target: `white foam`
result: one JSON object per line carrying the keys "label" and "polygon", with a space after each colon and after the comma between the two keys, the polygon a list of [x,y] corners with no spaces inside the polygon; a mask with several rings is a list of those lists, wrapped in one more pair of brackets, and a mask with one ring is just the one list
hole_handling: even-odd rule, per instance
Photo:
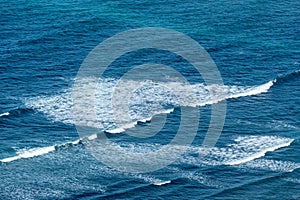
{"label": "white foam", "polygon": [[107,130],[105,130],[105,132],[113,134],[125,132],[126,129],[128,129],[132,128],[136,126],[137,122],[133,122],[131,123],[126,124],[122,126],[121,126],[118,128]]}
{"label": "white foam", "polygon": [[0,113],[0,117],[5,116],[7,116],[11,113],[7,112],[6,112],[1,114]]}
{"label": "white foam", "polygon": [[267,126],[268,128],[280,130],[284,130],[288,129],[293,130],[300,130],[300,128],[290,124],[283,121],[277,120],[272,120],[272,122],[268,123]]}
{"label": "white foam", "polygon": [[[206,149],[205,157],[199,155],[199,157],[195,156],[199,152],[203,151],[204,147],[194,146],[190,146],[185,154],[180,157],[176,162],[198,166],[203,166],[207,165],[211,166],[218,165],[230,165],[275,171],[285,171],[290,172],[300,167],[300,164],[286,161],[278,161],[262,159],[266,152],[270,152],[288,146],[292,143],[293,139],[274,136],[244,136],[242,137],[237,137],[234,142],[229,144],[225,147],[221,148],[216,147],[208,149]],[[74,145],[79,144],[81,140],[80,139],[73,141],[53,146],[29,149],[25,149],[18,151],[18,155],[0,160],[2,162],[10,162],[24,158],[29,158],[46,154],[53,151],[58,147],[70,144]],[[160,144],[150,144],[144,143],[140,144],[134,143],[128,143],[122,142],[121,144],[113,143],[116,145],[126,151],[135,153],[146,154],[156,151],[163,146]],[[157,179],[147,179],[148,183],[159,185],[167,184],[168,182]],[[193,180],[202,181],[207,182],[198,176],[194,176]],[[86,139],[94,140],[98,135],[94,134]],[[119,158],[117,154],[114,158],[117,161],[125,158]],[[99,148],[107,148],[102,145],[96,147]],[[186,148],[183,146],[178,146],[175,148]],[[167,156],[165,159],[169,159]]]}
{"label": "white foam", "polygon": [[246,157],[239,159],[227,162],[226,165],[237,165],[254,160],[255,159],[265,156],[265,155],[267,152],[271,152],[281,148],[289,146],[293,141],[294,140],[291,140],[285,143],[279,144],[275,146],[272,146],[268,148],[262,150],[256,153],[254,153]]}
{"label": "white foam", "polygon": [[146,118],[138,121],[143,123],[150,122],[152,119],[152,117],[148,117],[150,118]]}
{"label": "white foam", "polygon": [[257,169],[273,171],[280,172],[292,172],[296,169],[298,169],[300,168],[300,164],[295,162],[278,160],[272,160],[261,158],[243,164],[242,167],[252,168]]}
{"label": "white foam", "polygon": [[[292,143],[293,139],[274,136],[243,136],[235,139],[233,143],[228,144],[226,147],[220,148],[216,147],[208,149],[204,149],[203,147],[199,147],[191,146],[188,151],[188,154],[181,157],[176,163],[183,163],[196,166],[202,167],[207,166],[211,166],[228,165],[240,168],[251,168],[255,169],[272,171],[281,172],[292,172],[296,169],[300,169],[300,163],[296,163],[291,161],[277,160],[268,159],[264,158],[266,152],[270,152],[275,151],[280,148],[288,146]],[[201,153],[199,157],[189,156],[202,151],[206,151],[205,157],[201,157]]]}
{"label": "white foam", "polygon": [[27,150],[23,150],[23,152],[18,154],[17,156],[9,157],[10,158],[5,158],[1,160],[0,161],[4,163],[6,162],[10,162],[24,158],[29,158],[46,154],[50,152],[55,151],[55,146],[51,146],[47,147],[35,148]]}
{"label": "white foam", "polygon": [[128,123],[122,126],[120,127],[125,130],[128,129],[135,127],[137,124],[137,122],[131,122],[133,123]]}
{"label": "white foam", "polygon": [[[249,166],[257,167],[261,165],[269,166],[269,168],[267,169],[275,171],[277,165],[277,171],[279,168],[287,170],[292,170],[298,167],[299,165],[295,163],[290,163],[286,161],[278,162],[271,161],[262,163],[263,162],[258,159],[265,156],[266,152],[271,152],[281,148],[289,146],[293,141],[293,139],[275,136],[242,136],[236,138],[233,143],[231,143],[226,146],[221,148],[217,147],[206,149],[206,153],[204,157],[200,154],[198,158],[195,154],[204,150],[204,147],[194,146],[189,146],[188,151],[175,162],[178,163],[191,164],[197,166],[201,166],[210,165],[208,166],[220,165]],[[146,144],[126,143],[122,142],[121,144],[116,143],[112,144],[117,148],[121,148],[129,153],[134,152],[132,153],[147,154],[156,151],[163,146],[160,144]],[[120,158],[119,159],[117,154],[114,158],[116,161],[124,159],[124,157]],[[179,145],[175,149],[182,148],[187,148],[183,146]],[[261,163],[256,166],[254,164],[257,160]],[[100,147],[96,147],[102,150],[107,147],[100,146]],[[161,159],[169,159],[168,157]]]}
{"label": "white foam", "polygon": [[78,143],[82,140],[79,139],[71,142],[74,146],[75,145],[80,144]]}
{"label": "white foam", "polygon": [[[161,111],[156,114],[168,114],[174,112],[174,108],[170,109],[162,110]],[[151,118],[150,117],[150,119],[151,119]]]}
{"label": "white foam", "polygon": [[154,185],[159,186],[171,183],[171,180],[164,181],[164,180],[159,179],[155,177],[143,175],[142,174],[138,174],[126,173],[126,175],[132,176],[136,178],[141,179],[147,183]]}
{"label": "white foam", "polygon": [[238,92],[235,94],[230,95],[228,98],[237,98],[241,97],[250,96],[256,95],[268,92],[268,91],[273,85],[273,81],[270,81],[266,83],[255,87],[252,87],[248,88],[241,92],[240,93]]}
{"label": "white foam", "polygon": [[[80,143],[81,139],[79,139],[74,141],[73,141],[55,145],[46,147],[40,147],[29,149],[25,148],[17,151],[17,155],[12,157],[5,158],[0,160],[0,162],[5,163],[11,162],[14,161],[25,158],[30,158],[47,154],[51,152],[55,151],[56,148],[65,146],[66,145],[73,144],[71,145],[76,145]],[[94,138],[87,138],[90,139],[96,139]],[[95,133],[96,137],[98,136]]]}
{"label": "white foam", "polygon": [[88,140],[93,140],[97,138],[97,134],[92,134],[94,135],[90,135],[88,138]]}
{"label": "white foam", "polygon": [[[197,105],[194,105],[194,101],[189,97],[184,95],[188,88],[180,83],[172,82],[163,83],[165,87],[159,87],[159,84],[149,81],[142,83],[136,81],[128,80],[126,83],[130,89],[132,85],[144,85],[133,93],[128,104],[129,118],[124,121],[120,124],[115,124],[114,111],[111,104],[114,88],[118,80],[110,79],[100,79],[95,96],[96,101],[94,105],[89,105],[89,102],[83,102],[83,109],[77,112],[83,112],[87,115],[82,119],[76,119],[76,125],[95,127],[110,133],[122,133],[127,129],[135,126],[138,121],[143,122],[149,121],[154,115],[163,114],[168,114],[174,111],[174,107],[179,106],[204,106],[210,104],[214,104],[226,99],[235,98],[260,94],[268,91],[273,84],[273,81],[257,86],[237,86],[211,85],[207,86],[201,83],[190,85],[198,99]],[[41,96],[24,99],[24,103],[26,107],[34,109],[45,114],[46,117],[51,120],[68,124],[75,124],[73,117],[73,109],[72,90],[68,89],[57,95],[49,96]],[[83,95],[93,94],[86,91],[86,84],[90,84],[88,79],[82,83]],[[169,91],[168,88],[174,88],[178,89],[177,93],[182,93],[181,97],[176,96]],[[90,114],[95,112],[97,119],[89,118]]]}
{"label": "white foam", "polygon": [[[225,183],[219,180],[204,174],[198,171],[192,171],[175,167],[169,166],[168,165],[167,170],[172,171],[172,174],[176,173],[177,175],[177,177],[185,178],[207,186],[217,188],[224,188],[230,186]],[[186,161],[185,163],[187,163]],[[190,164],[189,162],[188,164]]]}
{"label": "white foam", "polygon": [[105,130],[105,132],[113,134],[125,132],[125,129],[121,128],[115,128],[117,129]]}
{"label": "white foam", "polygon": [[[233,143],[231,143],[224,147],[220,148],[216,147],[208,149],[205,149],[205,156],[203,160],[199,159],[192,159],[188,161],[192,163],[199,166],[204,164],[209,165],[240,165],[265,156],[266,152],[271,152],[281,148],[289,146],[293,141],[293,139],[275,136],[242,136],[236,138]],[[201,158],[203,147],[198,149],[192,149],[195,153],[197,150],[199,154],[199,158]]]}
{"label": "white foam", "polygon": [[171,183],[171,180],[166,180],[168,181],[157,182],[153,183],[153,185],[160,186]]}

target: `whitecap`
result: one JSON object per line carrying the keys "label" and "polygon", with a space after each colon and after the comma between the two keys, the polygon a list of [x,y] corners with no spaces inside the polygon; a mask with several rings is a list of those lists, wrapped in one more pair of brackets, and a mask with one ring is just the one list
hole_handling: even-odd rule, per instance
{"label": "whitecap", "polygon": [[7,112],[6,112],[1,114],[0,113],[0,117],[5,116],[7,116],[11,113]]}

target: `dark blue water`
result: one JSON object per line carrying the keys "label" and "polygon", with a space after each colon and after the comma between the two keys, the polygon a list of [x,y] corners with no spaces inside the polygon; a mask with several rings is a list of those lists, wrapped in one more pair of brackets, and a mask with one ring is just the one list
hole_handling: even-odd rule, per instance
{"label": "dark blue water", "polygon": [[[208,1],[204,2],[188,1],[75,1],[4,1],[0,1],[0,142],[0,199],[96,199],[100,198],[125,199],[300,199],[300,136],[300,2],[295,0],[283,1]],[[184,60],[170,53],[148,49],[126,55],[113,63],[100,81],[101,85],[100,96],[105,97],[105,91],[111,91],[117,79],[134,65],[150,62],[171,65],[185,76],[198,92],[201,106],[197,106],[201,113],[197,135],[187,152],[172,164],[160,170],[148,173],[121,172],[103,164],[93,157],[79,137],[72,119],[72,88],[77,72],[86,56],[102,41],[120,32],[140,27],[161,27],[175,30],[190,36],[205,48],[214,60],[223,78],[224,86],[219,89],[227,103],[226,121],[221,135],[215,147],[204,157],[198,156],[204,136],[208,128],[212,105],[205,102],[209,94],[206,87],[199,78]],[[116,135],[108,134],[109,138],[126,149],[141,152],[167,144],[175,134],[180,122],[181,111],[176,105],[174,110],[168,116],[165,127],[154,137],[146,139],[139,139],[128,136],[124,132]],[[133,97],[133,107],[141,114],[149,114],[148,110],[158,104],[172,109],[173,96],[160,87],[149,91],[137,91]],[[104,130],[114,127],[110,110],[104,102],[100,101],[97,124]],[[152,122],[138,124],[142,128]],[[117,161],[122,159],[116,155],[113,159]]]}

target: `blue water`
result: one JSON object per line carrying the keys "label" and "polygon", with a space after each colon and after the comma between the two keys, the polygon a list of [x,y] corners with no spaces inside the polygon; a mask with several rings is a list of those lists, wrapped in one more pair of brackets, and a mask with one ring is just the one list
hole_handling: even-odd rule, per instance
{"label": "blue water", "polygon": [[[298,0],[280,1],[188,1],[70,1],[10,1],[2,0],[0,4],[0,142],[0,199],[162,199],[300,199],[300,111],[300,4]],[[84,145],[83,139],[79,137],[72,119],[72,88],[77,72],[86,56],[102,41],[120,32],[140,27],[161,27],[175,30],[190,36],[205,48],[214,60],[222,76],[225,87],[219,87],[227,104],[227,111],[225,124],[221,135],[215,147],[204,157],[198,156],[204,136],[208,128],[212,104],[197,106],[201,113],[197,135],[187,152],[170,165],[157,171],[146,173],[133,173],[118,171],[98,161]],[[171,65],[183,74],[199,92],[200,102],[204,103],[208,94],[206,88],[185,61],[172,54],[146,49],[141,51],[126,55],[112,64],[101,81],[102,91],[111,91],[118,78],[134,65],[150,62]],[[142,152],[168,143],[175,134],[180,122],[180,109],[175,106],[173,112],[169,113],[165,127],[156,136],[146,139],[137,139],[122,133],[114,135],[108,134],[109,138],[126,149]],[[172,108],[172,97],[159,87],[153,90],[137,92],[132,98],[145,103],[133,105],[142,114],[147,114],[150,107],[162,103]],[[99,123],[102,131],[114,127],[109,108],[102,106],[98,111]],[[117,156],[112,159],[117,161],[121,159]]]}

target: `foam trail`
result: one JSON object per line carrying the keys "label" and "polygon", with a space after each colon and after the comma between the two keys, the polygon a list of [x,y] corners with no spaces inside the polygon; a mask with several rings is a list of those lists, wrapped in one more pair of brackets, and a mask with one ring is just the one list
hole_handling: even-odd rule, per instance
{"label": "foam trail", "polygon": [[256,95],[268,92],[269,89],[273,86],[274,82],[275,81],[270,81],[266,83],[252,88],[244,91],[244,92],[239,93],[231,95],[229,95],[227,99],[234,98],[236,98],[243,97]]}
{"label": "foam trail", "polygon": [[151,117],[144,119],[140,120],[140,122],[144,123],[149,122],[151,121],[152,117]]}
{"label": "foam trail", "polygon": [[[256,86],[242,86],[206,85],[201,83],[197,84],[192,84],[191,86],[197,98],[197,106],[184,92],[189,88],[176,82],[169,82],[163,83],[164,87],[159,87],[157,83],[149,81],[146,84],[135,81],[128,80],[127,85],[141,85],[145,85],[134,92],[133,93],[129,103],[128,101],[129,118],[121,124],[115,124],[114,111],[111,104],[113,94],[112,93],[117,80],[111,79],[101,79],[95,95],[96,105],[88,105],[89,102],[83,102],[83,105],[87,105],[82,111],[77,111],[88,113],[96,113],[97,120],[91,118],[85,117],[81,119],[76,119],[76,125],[94,127],[109,133],[121,133],[135,126],[140,122],[150,122],[153,116],[161,114],[168,114],[173,112],[175,107],[185,106],[189,106],[193,107],[198,106],[203,106],[217,103],[226,99],[256,95],[267,92],[272,86],[274,81],[270,81],[264,84]],[[45,114],[48,119],[58,122],[62,122],[66,124],[75,124],[73,117],[73,109],[72,90],[68,89],[58,95],[50,96],[42,96],[24,99],[24,103],[26,107],[36,110]],[[178,96],[173,95],[171,91],[165,88],[177,88],[182,95]],[[84,92],[85,83],[83,80],[83,90]],[[87,107],[96,110],[88,110]],[[86,85],[90,81],[86,80]]]}
{"label": "foam trail", "polygon": [[244,167],[256,169],[266,170],[278,172],[292,172],[295,170],[300,168],[300,164],[295,162],[278,160],[270,160],[261,158],[243,164],[242,167]]}
{"label": "foam trail", "polygon": [[171,183],[171,180],[166,180],[166,181],[153,177],[147,176],[140,174],[128,174],[131,175],[136,178],[141,179],[146,182],[156,186],[160,186]]}
{"label": "foam trail", "polygon": [[7,116],[11,113],[7,112],[6,112],[1,114],[0,113],[0,117],[5,116]]}
{"label": "foam trail", "polygon": [[29,158],[46,154],[50,152],[55,151],[55,146],[51,146],[47,147],[35,148],[27,150],[26,150],[18,155],[13,157],[5,158],[1,160],[0,161],[3,163],[11,162],[17,160],[24,158]]}
{"label": "foam trail", "polygon": [[243,86],[220,86],[216,85],[206,86],[208,88],[212,91],[213,94],[207,94],[211,96],[209,100],[209,98],[204,101],[200,101],[199,106],[203,106],[208,105],[215,104],[219,102],[224,100],[237,98],[257,95],[268,92],[269,90],[273,85],[274,81],[270,81],[266,83],[261,85],[249,87],[250,86],[241,87]]}
{"label": "foam trail", "polygon": [[122,126],[118,128],[109,130],[105,130],[105,132],[114,134],[116,133],[120,133],[125,132],[126,129],[129,129],[135,127],[137,124],[137,122],[131,122],[133,123],[129,123]]}
{"label": "foam trail", "polygon": [[[188,162],[197,166],[210,165],[208,166],[229,165],[241,165],[259,158],[265,156],[266,152],[271,152],[281,148],[289,146],[294,140],[294,139],[275,136],[240,136],[233,141],[235,142],[227,145],[227,146],[219,148],[215,147],[207,150],[207,154],[202,160],[198,159],[189,158]],[[189,149],[194,153],[198,152],[200,155],[202,150],[203,152],[203,147],[197,148],[193,147]]]}
{"label": "foam trail", "polygon": [[[69,145],[77,145],[83,140],[79,139],[73,141],[55,145],[46,147],[41,147],[29,149],[18,151],[20,152],[17,152],[18,155],[11,157],[1,159],[0,162],[5,163],[11,162],[14,161],[25,158],[30,158],[39,156],[47,154],[54,151],[58,148],[63,147]],[[97,137],[97,135],[95,138],[91,138],[94,139],[98,138]]]}
{"label": "foam trail", "polygon": [[[266,153],[288,146],[293,142],[293,139],[274,136],[246,136],[242,137],[235,138],[235,143],[228,144],[226,148],[212,148],[205,157],[195,157],[195,154],[203,149],[203,147],[195,146],[190,146],[185,155],[180,158],[177,162],[181,163],[190,164],[197,166],[208,166],[229,165],[248,166],[254,168],[264,168],[272,170],[278,170],[280,169],[289,171],[299,167],[299,164],[293,163],[289,163],[285,161],[280,162],[270,161],[262,161],[259,158],[263,157]],[[97,134],[95,134],[86,138],[79,139],[61,144],[45,147],[35,148],[18,152],[18,155],[0,160],[3,164],[25,158],[30,158],[43,155],[54,151],[62,147],[71,147],[79,144],[84,140],[94,140],[97,138]],[[126,143],[122,142],[122,147],[128,151],[139,153],[147,153],[155,151],[161,148],[162,144],[138,144]],[[170,182],[166,181],[153,179],[150,183],[156,185],[162,185]],[[114,145],[118,145],[116,142]],[[180,149],[182,146],[178,146]]]}
{"label": "foam trail", "polygon": [[[120,127],[115,129],[106,130],[103,132],[112,133],[110,134],[122,133],[126,131],[128,129],[134,128],[138,123],[139,122],[143,123],[150,122],[151,122],[152,118],[152,116],[144,119],[143,119],[135,121],[131,123],[128,123]],[[160,110],[162,111],[155,113],[158,114],[169,114],[173,112],[175,110],[173,109],[167,109],[165,110]]]}
{"label": "foam trail", "polygon": [[191,181],[195,181],[199,183],[210,187],[219,188],[223,188],[227,185],[225,183],[211,177],[195,171],[191,171],[183,169],[180,169],[176,167],[167,167],[168,170],[173,171],[174,174],[175,172],[177,176],[175,177],[179,177],[183,178],[188,179]]}
{"label": "foam trail", "polygon": [[270,147],[259,152],[253,154],[248,157],[243,158],[238,160],[231,161],[227,163],[224,164],[228,165],[237,165],[245,163],[261,157],[266,156],[264,155],[268,152],[272,152],[278,149],[285,147],[290,146],[290,145],[293,141],[294,140],[290,140],[289,142],[277,145],[277,146]]}

